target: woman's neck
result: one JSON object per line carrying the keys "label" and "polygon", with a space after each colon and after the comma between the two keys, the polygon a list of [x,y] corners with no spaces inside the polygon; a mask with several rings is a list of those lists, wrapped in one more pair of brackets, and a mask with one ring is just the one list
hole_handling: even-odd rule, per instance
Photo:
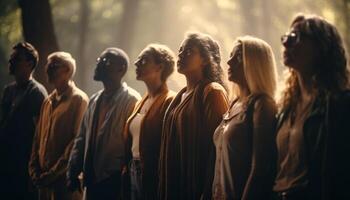
{"label": "woman's neck", "polygon": [[301,97],[301,101],[306,102],[312,100],[315,94],[315,89],[313,85],[313,81],[311,77],[312,76],[303,76],[302,74],[298,73],[297,72],[298,79],[298,83],[300,90],[300,95],[301,93],[300,99]]}
{"label": "woman's neck", "polygon": [[161,88],[163,87],[165,83],[159,79],[154,79],[154,80],[147,82],[145,82],[147,89],[148,95],[152,98],[156,97],[159,93]]}
{"label": "woman's neck", "polygon": [[197,85],[201,80],[203,80],[204,76],[203,78],[203,73],[194,73],[188,76],[186,76],[186,80],[187,84],[186,89],[188,91],[192,91]]}

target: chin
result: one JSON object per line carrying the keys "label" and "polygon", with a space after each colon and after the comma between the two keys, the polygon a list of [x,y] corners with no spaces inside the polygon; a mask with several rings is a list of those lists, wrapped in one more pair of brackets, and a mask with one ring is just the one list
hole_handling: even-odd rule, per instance
{"label": "chin", "polygon": [[184,71],[182,67],[178,67],[177,70],[178,73],[183,74],[184,74]]}
{"label": "chin", "polygon": [[286,57],[283,61],[283,63],[286,67],[290,68],[294,68],[293,65],[293,63],[287,58]]}
{"label": "chin", "polygon": [[97,75],[95,74],[93,78],[95,81],[101,81],[101,78]]}

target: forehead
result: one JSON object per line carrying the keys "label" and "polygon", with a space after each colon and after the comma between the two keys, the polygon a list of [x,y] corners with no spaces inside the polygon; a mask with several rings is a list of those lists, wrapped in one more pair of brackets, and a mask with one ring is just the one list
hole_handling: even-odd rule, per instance
{"label": "forehead", "polygon": [[180,47],[181,48],[198,48],[199,45],[198,42],[193,39],[185,39],[182,43]]}
{"label": "forehead", "polygon": [[10,56],[10,58],[20,58],[25,59],[26,57],[25,58],[25,54],[24,50],[16,49],[14,49]]}
{"label": "forehead", "polygon": [[305,32],[307,28],[307,23],[304,21],[298,21],[294,23],[293,23],[290,28],[291,31]]}
{"label": "forehead", "polygon": [[148,47],[149,48],[146,48],[143,50],[142,51],[139,55],[139,57],[152,57],[153,53],[152,49]]}
{"label": "forehead", "polygon": [[112,53],[107,51],[108,52],[103,52],[100,56],[100,58],[109,58],[107,59],[113,62],[119,62],[120,60],[120,58],[116,56],[116,55]]}
{"label": "forehead", "polygon": [[234,46],[231,53],[232,55],[241,51],[242,51],[242,44],[240,42],[236,42],[235,41]]}

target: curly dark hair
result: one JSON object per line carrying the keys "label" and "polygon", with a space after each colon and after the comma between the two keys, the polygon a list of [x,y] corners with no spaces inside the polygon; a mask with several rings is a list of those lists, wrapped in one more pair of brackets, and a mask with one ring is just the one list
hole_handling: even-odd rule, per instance
{"label": "curly dark hair", "polygon": [[227,92],[228,90],[227,86],[223,78],[224,77],[224,73],[221,64],[220,47],[217,41],[214,40],[210,35],[202,33],[196,32],[188,32],[186,35],[185,40],[194,44],[199,50],[201,55],[208,64],[204,67],[204,72],[203,70],[204,76],[205,78],[212,82],[216,82],[223,86]]}
{"label": "curly dark hair", "polygon": [[[318,57],[313,68],[313,74],[312,78],[314,87],[319,94],[335,93],[347,89],[349,86],[349,72],[347,68],[347,62],[346,51],[340,35],[336,27],[321,17],[316,15],[306,15],[301,13],[295,16],[292,22],[291,26],[298,24],[301,32],[311,38],[315,47],[317,44]],[[286,80],[286,85],[281,103],[283,108],[295,106],[300,96],[300,90],[296,72],[292,69],[290,69],[290,73]]]}

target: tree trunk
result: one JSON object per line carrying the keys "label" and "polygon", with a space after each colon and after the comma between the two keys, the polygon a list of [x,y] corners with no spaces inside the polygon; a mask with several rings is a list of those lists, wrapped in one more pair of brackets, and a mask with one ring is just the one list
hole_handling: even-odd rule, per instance
{"label": "tree trunk", "polygon": [[123,49],[126,53],[130,54],[133,44],[135,25],[136,27],[137,18],[139,7],[140,0],[124,0],[124,4],[123,15],[122,15],[120,24],[119,29],[119,39],[118,43],[119,47]]}
{"label": "tree trunk", "polygon": [[274,12],[271,9],[271,5],[272,5],[276,6],[274,0],[273,2],[269,1],[262,1],[261,4],[261,15],[260,13],[261,24],[260,29],[261,27],[261,37],[266,41],[271,44],[272,40],[272,35],[271,30],[275,29],[274,28],[272,21],[273,16]]}
{"label": "tree trunk", "polygon": [[344,42],[346,46],[348,55],[349,58],[350,54],[350,0],[343,0],[342,11],[344,19]]}
{"label": "tree trunk", "polygon": [[80,22],[79,33],[80,31],[79,37],[78,48],[77,67],[77,71],[76,76],[78,83],[83,90],[87,89],[83,87],[87,86],[86,85],[86,75],[87,67],[86,56],[87,44],[89,32],[89,26],[90,8],[89,1],[85,0],[80,0]]}
{"label": "tree trunk", "polygon": [[21,14],[23,30],[23,36],[26,41],[34,45],[34,47],[38,50],[39,56],[39,62],[34,74],[35,78],[40,82],[47,88],[50,93],[53,87],[48,84],[45,71],[45,65],[47,58],[49,54],[58,50],[59,49],[55,34],[54,29],[52,18],[51,8],[49,0],[18,0],[19,5],[21,9]]}
{"label": "tree trunk", "polygon": [[241,9],[242,19],[243,17],[242,24],[242,34],[245,35],[247,34],[252,35],[257,35],[258,31],[258,23],[257,25],[258,20],[255,12],[256,8],[256,1],[254,0],[239,0],[239,2],[238,2]]}

